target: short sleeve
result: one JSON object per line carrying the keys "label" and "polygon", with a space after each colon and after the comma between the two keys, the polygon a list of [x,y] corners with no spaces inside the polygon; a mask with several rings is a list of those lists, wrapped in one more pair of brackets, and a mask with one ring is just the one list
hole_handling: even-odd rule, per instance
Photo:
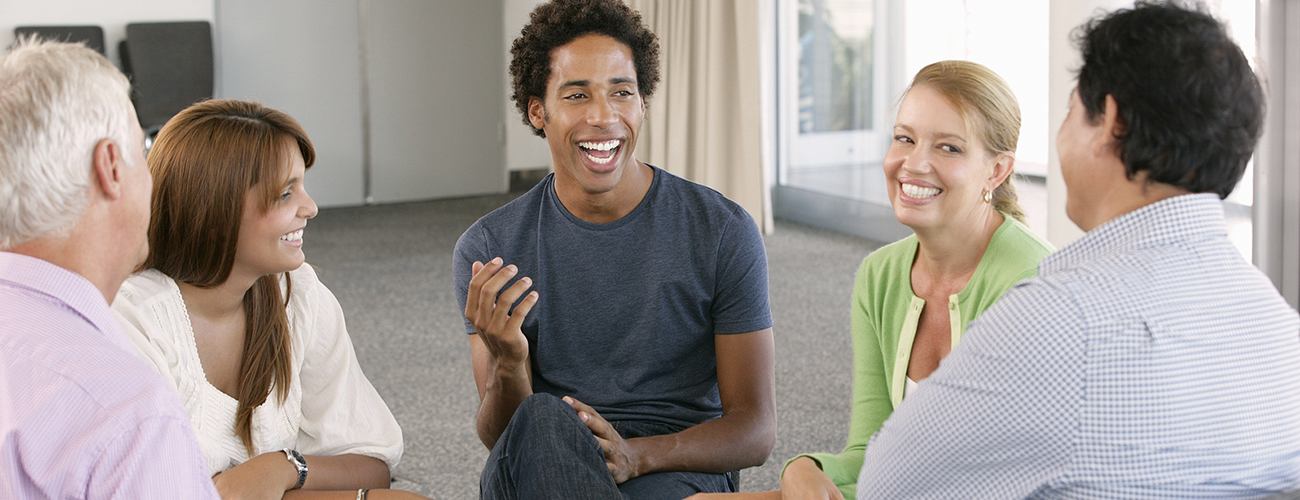
{"label": "short sleeve", "polygon": [[452,258],[454,292],[459,308],[456,312],[457,316],[463,319],[467,335],[477,332],[475,328],[468,318],[464,318],[464,311],[466,306],[469,283],[472,277],[472,265],[475,261],[486,262],[495,256],[488,256],[488,249],[487,240],[481,225],[476,223],[462,234],[455,245]]}
{"label": "short sleeve", "polygon": [[403,453],[403,440],[400,427],[386,404],[362,371],[346,328],[342,309],[336,298],[314,275],[309,266],[303,265],[307,272],[295,271],[293,285],[309,287],[304,292],[307,331],[302,332],[305,348],[300,377],[302,388],[302,419],[297,449],[307,455],[329,455],[358,454],[383,460],[392,471]]}
{"label": "short sleeve", "polygon": [[737,207],[733,212],[729,222],[722,232],[718,248],[717,279],[712,310],[715,333],[720,334],[748,333],[772,327],[772,322],[768,297],[767,259],[762,238],[754,222],[743,209]]}

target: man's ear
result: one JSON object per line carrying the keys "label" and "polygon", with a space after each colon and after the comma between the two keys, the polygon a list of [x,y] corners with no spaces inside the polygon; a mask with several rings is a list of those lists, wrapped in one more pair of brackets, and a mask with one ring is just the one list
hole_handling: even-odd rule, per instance
{"label": "man's ear", "polygon": [[544,127],[546,119],[544,106],[541,100],[536,97],[530,97],[528,103],[528,116],[530,124],[536,129],[541,129]]}
{"label": "man's ear", "polygon": [[1098,152],[1114,153],[1119,139],[1123,138],[1126,133],[1126,126],[1119,112],[1118,104],[1112,95],[1107,94],[1104,99],[1104,106],[1098,135],[1095,139],[1094,147],[1098,148]]}
{"label": "man's ear", "polygon": [[123,174],[122,170],[125,166],[122,156],[122,151],[118,144],[109,139],[102,139],[95,144],[92,154],[92,180],[97,191],[110,200],[116,200],[122,196],[123,180]]}

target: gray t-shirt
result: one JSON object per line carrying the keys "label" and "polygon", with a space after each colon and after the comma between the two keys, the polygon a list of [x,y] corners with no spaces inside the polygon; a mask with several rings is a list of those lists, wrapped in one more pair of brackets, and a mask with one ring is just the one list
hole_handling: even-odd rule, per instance
{"label": "gray t-shirt", "polygon": [[[473,262],[499,257],[519,267],[519,277],[530,276],[541,297],[522,327],[529,342],[534,392],[573,396],[589,404],[609,421],[655,421],[685,427],[722,415],[717,383],[714,335],[752,332],[772,327],[768,298],[766,258],[762,240],[748,212],[716,192],[654,167],[654,181],[641,203],[629,215],[608,224],[590,224],[572,215],[555,196],[553,173],[524,195],[481,218],[460,237],[453,256],[455,291],[463,312]],[[466,332],[474,333],[473,325],[466,321]]]}

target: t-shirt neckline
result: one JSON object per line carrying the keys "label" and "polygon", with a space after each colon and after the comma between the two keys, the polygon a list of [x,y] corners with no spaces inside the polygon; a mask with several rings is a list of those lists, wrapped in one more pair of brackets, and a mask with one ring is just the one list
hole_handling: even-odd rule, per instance
{"label": "t-shirt neckline", "polygon": [[563,204],[555,190],[555,183],[554,174],[552,174],[547,190],[555,207],[569,222],[583,229],[595,231],[607,231],[616,229],[625,225],[636,219],[641,213],[647,210],[657,192],[663,176],[661,170],[656,166],[646,163],[645,165],[651,168],[652,176],[652,182],[642,199],[634,209],[626,215],[614,221],[601,224],[593,223],[583,220],[570,212]]}

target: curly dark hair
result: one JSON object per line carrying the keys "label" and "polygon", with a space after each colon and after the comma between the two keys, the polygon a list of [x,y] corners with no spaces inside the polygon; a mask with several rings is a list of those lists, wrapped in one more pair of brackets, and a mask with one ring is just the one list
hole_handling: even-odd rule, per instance
{"label": "curly dark hair", "polygon": [[1082,52],[1082,66],[1078,71],[1077,93],[1091,123],[1095,123],[1104,112],[1105,96],[1111,95],[1118,105],[1119,121],[1123,126],[1118,136],[1118,152],[1130,180],[1139,172],[1146,171],[1149,180],[1181,187],[1196,193],[1213,192],[1226,199],[1241,178],[1260,136],[1264,115],[1263,89],[1240,48],[1232,40],[1221,23],[1197,7],[1185,7],[1173,2],[1138,1],[1133,8],[1116,11],[1090,20],[1075,31],[1073,39]]}
{"label": "curly dark hair", "polygon": [[657,36],[644,25],[640,14],[620,0],[554,0],[539,6],[532,11],[529,22],[512,44],[510,70],[513,88],[511,98],[525,123],[539,136],[546,137],[543,129],[533,128],[528,116],[528,106],[530,98],[544,99],[550,72],[550,57],[552,50],[586,34],[599,34],[609,36],[628,46],[633,56],[639,93],[646,99],[652,95],[659,80],[659,47]]}

